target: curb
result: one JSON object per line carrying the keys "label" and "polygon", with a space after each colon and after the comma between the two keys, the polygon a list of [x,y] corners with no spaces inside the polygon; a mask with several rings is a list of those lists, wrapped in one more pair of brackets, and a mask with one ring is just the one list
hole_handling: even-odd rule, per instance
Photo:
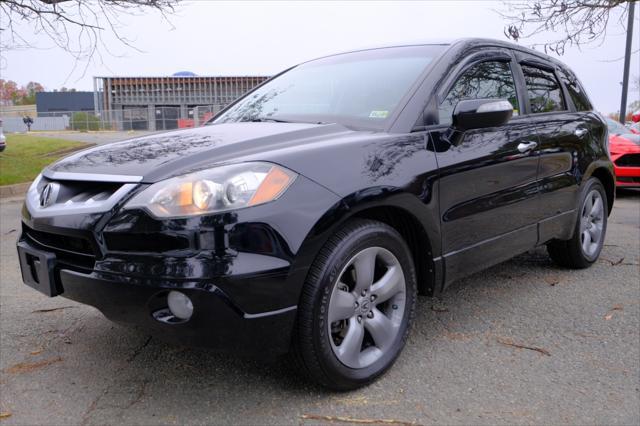
{"label": "curb", "polygon": [[29,188],[31,184],[31,182],[9,185],[0,186],[0,199],[16,197],[25,195]]}

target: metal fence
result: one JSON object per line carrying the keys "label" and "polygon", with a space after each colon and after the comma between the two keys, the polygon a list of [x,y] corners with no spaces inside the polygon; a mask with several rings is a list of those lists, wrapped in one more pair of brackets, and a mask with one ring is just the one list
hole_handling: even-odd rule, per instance
{"label": "metal fence", "polygon": [[[191,106],[133,107],[126,107],[118,110],[92,111],[69,111],[39,112],[37,117],[30,117],[34,120],[30,130],[61,131],[65,130],[76,131],[127,131],[132,130],[157,131],[196,127],[201,126],[221,110],[224,105],[206,105],[202,106]],[[4,132],[22,132],[27,130],[27,126],[23,121],[23,117],[1,117]]]}

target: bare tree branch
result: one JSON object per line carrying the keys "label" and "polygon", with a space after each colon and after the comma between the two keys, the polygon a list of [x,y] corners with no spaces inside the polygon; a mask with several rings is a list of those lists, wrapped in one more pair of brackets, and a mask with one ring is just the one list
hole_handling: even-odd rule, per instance
{"label": "bare tree branch", "polygon": [[543,33],[555,33],[554,37],[547,42],[530,44],[532,48],[542,47],[546,53],[553,52],[559,55],[563,54],[567,46],[575,46],[579,48],[584,45],[604,42],[613,11],[620,12],[617,24],[623,28],[629,4],[639,0],[517,0],[518,1],[504,1],[506,12],[498,12],[508,23],[504,30],[505,36],[517,42],[522,39],[527,39]]}
{"label": "bare tree branch", "polygon": [[[49,40],[56,46],[66,51],[75,59],[74,71],[79,62],[86,62],[85,71],[94,55],[102,58],[100,49],[112,54],[102,38],[105,33],[112,35],[125,47],[139,51],[131,40],[123,34],[123,25],[119,18],[125,15],[134,15],[151,11],[159,12],[166,21],[167,14],[173,13],[180,0],[0,0],[0,51],[5,51],[29,48],[47,48],[33,43],[32,36],[39,36]],[[30,27],[31,31],[24,29]]]}

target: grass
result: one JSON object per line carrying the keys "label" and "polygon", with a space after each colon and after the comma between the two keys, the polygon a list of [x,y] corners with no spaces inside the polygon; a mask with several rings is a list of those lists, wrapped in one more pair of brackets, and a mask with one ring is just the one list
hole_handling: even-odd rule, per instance
{"label": "grass", "polygon": [[31,181],[36,177],[45,166],[60,158],[69,154],[74,151],[91,146],[89,144],[61,139],[42,137],[36,135],[10,134],[5,136],[7,137],[7,142],[6,149],[0,155],[0,185],[6,185]]}

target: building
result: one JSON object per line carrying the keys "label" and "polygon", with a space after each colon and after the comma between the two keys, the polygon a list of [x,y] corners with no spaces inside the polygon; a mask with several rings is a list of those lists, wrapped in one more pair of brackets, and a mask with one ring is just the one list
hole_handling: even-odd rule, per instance
{"label": "building", "polygon": [[84,112],[94,111],[94,93],[89,91],[81,92],[82,91],[68,92],[42,92],[36,93],[36,108],[38,117],[47,117],[61,115],[70,111],[86,111]]}
{"label": "building", "polygon": [[94,77],[93,108],[101,120],[113,123],[111,127],[121,130],[162,130],[198,126],[210,118],[224,107],[268,78],[264,76],[197,76],[189,72],[180,72],[168,77]]}

